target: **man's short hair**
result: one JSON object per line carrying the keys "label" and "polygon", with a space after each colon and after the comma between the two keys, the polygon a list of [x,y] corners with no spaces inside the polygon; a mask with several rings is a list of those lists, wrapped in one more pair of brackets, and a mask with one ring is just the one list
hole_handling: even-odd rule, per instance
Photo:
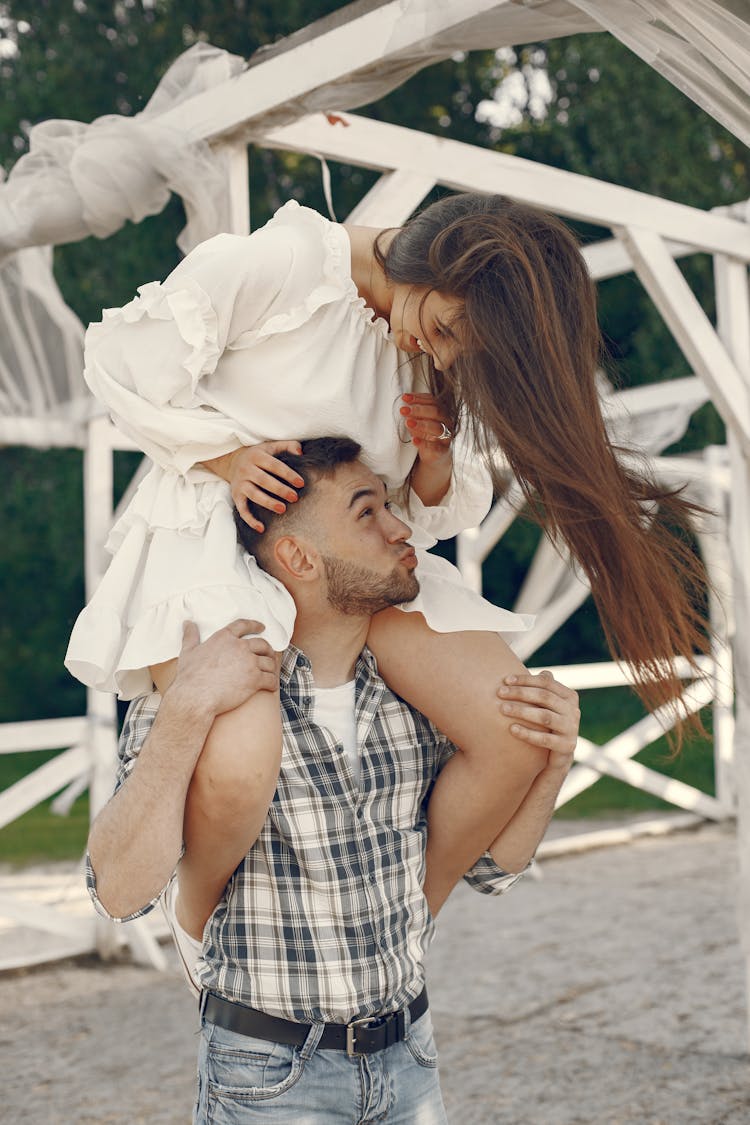
{"label": "man's short hair", "polygon": [[298,490],[298,502],[287,504],[285,513],[277,513],[260,507],[250,501],[246,501],[248,512],[265,526],[265,532],[259,532],[250,527],[235,507],[234,516],[239,542],[247,552],[255,557],[260,565],[266,569],[271,557],[270,551],[279,531],[292,532],[299,523],[305,508],[305,504],[320,479],[332,477],[339,465],[355,462],[361,454],[361,446],[352,439],[344,437],[324,437],[302,441],[301,455],[285,452],[276,455],[280,460],[300,474],[306,484]]}

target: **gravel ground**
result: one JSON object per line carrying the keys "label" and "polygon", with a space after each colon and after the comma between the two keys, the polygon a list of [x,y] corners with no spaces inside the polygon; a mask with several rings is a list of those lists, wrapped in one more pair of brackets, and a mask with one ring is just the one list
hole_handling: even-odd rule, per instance
{"label": "gravel ground", "polygon": [[[486,899],[461,886],[444,910],[429,964],[430,990],[446,1105],[452,1125],[748,1125],[750,1100],[744,972],[735,919],[736,842],[729,827],[709,826],[699,830],[545,861],[538,879],[528,878],[503,899]],[[88,959],[0,977],[0,1035],[4,1075],[0,1121],[28,1125],[138,1125],[186,1125],[191,1116],[196,1046],[195,1006],[177,976],[125,964],[107,965]]]}

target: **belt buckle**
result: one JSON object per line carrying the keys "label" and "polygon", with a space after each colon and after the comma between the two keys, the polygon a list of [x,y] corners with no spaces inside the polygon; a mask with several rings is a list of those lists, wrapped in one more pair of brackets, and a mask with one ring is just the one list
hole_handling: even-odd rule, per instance
{"label": "belt buckle", "polygon": [[376,1024],[383,1018],[379,1016],[370,1016],[350,1021],[346,1027],[346,1054],[350,1057],[360,1057],[365,1053],[356,1051],[356,1036],[358,1027],[370,1024]]}

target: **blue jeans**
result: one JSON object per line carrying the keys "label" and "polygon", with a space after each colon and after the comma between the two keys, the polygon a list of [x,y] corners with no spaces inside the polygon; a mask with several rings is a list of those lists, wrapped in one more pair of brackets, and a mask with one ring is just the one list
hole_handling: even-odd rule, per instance
{"label": "blue jeans", "polygon": [[198,1063],[198,1094],[194,1120],[195,1125],[241,1125],[264,1121],[280,1125],[365,1125],[369,1122],[387,1125],[448,1125],[440,1091],[431,1019],[429,1011],[408,1028],[406,1039],[374,1054],[350,1058],[344,1050],[316,1049],[322,1025],[313,1026],[303,1047],[280,1045],[234,1033],[203,1020]]}

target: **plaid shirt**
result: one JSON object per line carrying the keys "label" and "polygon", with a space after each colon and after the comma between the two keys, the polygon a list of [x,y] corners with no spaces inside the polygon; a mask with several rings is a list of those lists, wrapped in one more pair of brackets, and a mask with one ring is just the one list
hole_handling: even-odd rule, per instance
{"label": "plaid shirt", "polygon": [[[374,658],[366,649],[357,663],[355,688],[357,735],[361,756],[361,780],[356,786],[344,751],[329,731],[313,722],[314,683],[309,659],[292,645],[283,658],[281,677],[283,753],[277,788],[260,836],[233,876],[206,927],[198,975],[204,988],[272,1015],[303,1022],[348,1020],[402,1007],[418,995],[424,984],[423,958],[435,929],[422,890],[425,871],[426,805],[433,782],[456,748],[423,716],[391,692],[378,674]],[[131,705],[121,738],[118,786],[127,778],[154,719],[159,696],[143,696]],[[483,893],[502,893],[520,877],[502,872],[486,854],[465,878]],[[98,910],[94,872],[87,863],[87,884]],[[157,900],[130,917],[146,914]]]}

